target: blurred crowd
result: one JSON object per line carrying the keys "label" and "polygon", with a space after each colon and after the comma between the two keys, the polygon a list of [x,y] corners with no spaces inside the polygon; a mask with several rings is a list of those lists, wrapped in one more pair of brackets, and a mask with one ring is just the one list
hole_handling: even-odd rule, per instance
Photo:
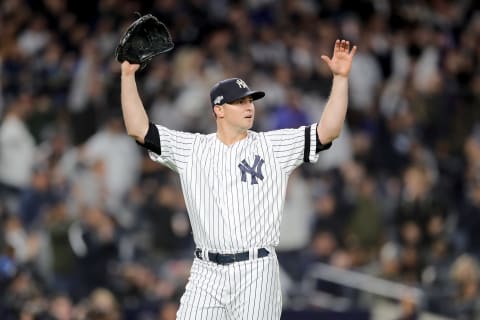
{"label": "blurred crowd", "polygon": [[207,97],[212,83],[235,75],[268,95],[257,103],[255,131],[308,125],[318,120],[331,85],[331,73],[319,56],[331,53],[335,39],[343,37],[359,47],[351,70],[349,110],[342,134],[316,163],[296,169],[289,184],[278,254],[289,288],[301,282],[307,269],[319,262],[362,272],[423,289],[426,294],[423,304],[412,309],[410,320],[419,309],[457,319],[479,319],[480,186],[480,3],[472,0],[321,0],[244,0],[159,0],[143,1],[121,0],[2,0],[0,4],[0,319],[112,319],[173,319],[188,276],[194,245],[177,175],[148,159],[145,151],[126,135],[120,112],[119,63],[114,60],[114,50],[125,28],[136,18],[135,12],[154,14],[170,28],[176,49],[153,59],[147,68],[137,74],[139,89],[151,120],[178,130],[208,133],[215,129]]}

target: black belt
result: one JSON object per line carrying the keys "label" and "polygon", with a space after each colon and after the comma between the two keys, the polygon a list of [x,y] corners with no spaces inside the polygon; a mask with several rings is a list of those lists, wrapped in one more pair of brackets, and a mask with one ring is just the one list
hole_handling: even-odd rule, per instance
{"label": "black belt", "polygon": [[[221,265],[227,265],[236,262],[244,261],[249,260],[250,255],[248,251],[232,254],[224,254],[218,253],[208,252],[208,261],[214,262]],[[261,248],[257,250],[258,258],[265,257],[269,255],[269,251],[265,248]],[[202,254],[202,249],[197,248],[195,251],[195,256],[200,259],[204,261]]]}

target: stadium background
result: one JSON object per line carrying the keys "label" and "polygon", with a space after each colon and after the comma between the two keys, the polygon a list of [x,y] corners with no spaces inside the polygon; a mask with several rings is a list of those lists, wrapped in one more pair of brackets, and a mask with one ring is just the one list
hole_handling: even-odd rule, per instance
{"label": "stadium background", "polygon": [[[145,152],[126,135],[120,116],[119,91],[119,65],[112,56],[119,37],[138,12],[154,14],[170,28],[177,48],[157,58],[137,76],[141,93],[152,120],[182,131],[212,132],[215,123],[207,110],[210,85],[225,77],[238,76],[268,94],[257,106],[256,130],[294,127],[316,121],[329,94],[331,76],[319,56],[330,53],[335,38],[346,38],[359,47],[351,72],[349,113],[342,135],[315,165],[304,166],[291,176],[278,252],[283,272],[285,319],[480,319],[479,301],[480,213],[480,68],[480,5],[477,1],[461,0],[398,1],[368,0],[229,1],[225,0],[151,1],[103,0],[96,1],[28,0],[2,0],[0,4],[0,319],[173,319],[193,255],[192,239],[177,176],[147,159]],[[383,287],[400,289],[393,294],[382,291]],[[356,282],[366,275],[369,281]]]}

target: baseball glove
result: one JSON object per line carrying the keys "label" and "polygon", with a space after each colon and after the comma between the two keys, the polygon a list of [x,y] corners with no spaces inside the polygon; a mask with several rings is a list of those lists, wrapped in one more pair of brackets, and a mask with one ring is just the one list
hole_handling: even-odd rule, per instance
{"label": "baseball glove", "polygon": [[140,69],[143,69],[150,61],[155,56],[173,49],[174,45],[169,31],[166,26],[151,14],[140,16],[140,17],[131,24],[121,38],[119,43],[115,51],[115,57],[120,62],[127,61],[136,64],[140,64]]}

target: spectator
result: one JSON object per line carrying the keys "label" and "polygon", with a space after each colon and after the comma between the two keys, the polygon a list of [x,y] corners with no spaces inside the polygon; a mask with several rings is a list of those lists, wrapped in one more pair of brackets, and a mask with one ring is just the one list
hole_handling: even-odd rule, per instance
{"label": "spectator", "polygon": [[378,200],[375,198],[376,194],[375,190],[376,186],[372,177],[364,176],[358,187],[358,193],[354,195],[353,206],[351,215],[348,220],[346,231],[345,239],[354,259],[353,263],[356,267],[371,263],[374,259],[383,238],[381,209]]}
{"label": "spectator", "polygon": [[147,227],[152,237],[152,241],[150,249],[160,260],[164,260],[188,249],[191,248],[191,231],[182,196],[174,186],[169,184],[166,184],[159,187],[156,194],[151,198],[146,199],[145,203],[141,210],[142,214],[147,220]]}
{"label": "spectator", "polygon": [[301,175],[301,171],[297,170],[291,175],[284,206],[284,210],[280,230],[281,235],[279,244],[277,247],[277,255],[281,266],[286,271],[288,275],[298,281],[301,277],[303,271],[298,262],[302,255],[302,251],[308,247],[312,230],[311,225],[313,218],[313,201],[309,190],[309,186]]}
{"label": "spectator", "polygon": [[51,298],[48,309],[49,311],[48,313],[50,317],[56,320],[72,320],[74,313],[74,304],[68,295],[62,294],[58,294]]}
{"label": "spectator", "polygon": [[452,298],[452,304],[447,305],[451,308],[448,312],[450,316],[454,316],[458,319],[476,319],[479,315],[478,295],[479,285],[479,266],[477,261],[472,256],[466,255],[461,255],[456,259],[451,268],[451,277],[454,282],[455,290],[455,294]]}
{"label": "spectator", "polygon": [[49,250],[50,255],[49,262],[52,273],[50,277],[46,277],[48,282],[54,292],[63,292],[66,294],[71,294],[75,292],[75,286],[78,285],[76,264],[77,258],[72,247],[74,241],[71,237],[73,219],[68,215],[66,202],[59,202],[49,207],[45,214],[44,223]]}
{"label": "spectator", "polygon": [[22,220],[22,224],[27,228],[31,228],[36,225],[38,226],[40,223],[37,219],[41,219],[43,211],[47,209],[48,206],[54,202],[54,195],[49,184],[50,173],[46,167],[37,166],[33,169],[31,181],[31,184],[20,193],[19,200],[19,213]]}
{"label": "spectator", "polygon": [[17,207],[16,202],[12,202],[18,199],[20,192],[29,185],[31,173],[34,166],[35,156],[34,158],[36,143],[26,124],[26,120],[32,111],[33,105],[32,97],[28,94],[24,94],[13,101],[8,105],[6,114],[0,125],[0,192],[5,201],[7,201],[7,205],[11,205],[11,210],[16,211]]}
{"label": "spectator", "polygon": [[272,115],[272,129],[295,128],[306,124],[310,122],[310,119],[302,104],[300,93],[296,89],[291,89],[287,91],[287,97],[285,103],[273,107],[277,110],[275,110]]}
{"label": "spectator", "polygon": [[[104,169],[101,177],[103,181],[106,205],[109,211],[121,220],[122,208],[128,191],[136,182],[140,168],[140,151],[130,139],[122,133],[124,129],[120,118],[115,114],[110,116],[103,127],[99,130],[85,142],[84,150],[84,161],[96,163]],[[122,172],[122,174],[117,173]]]}
{"label": "spectator", "polygon": [[85,318],[95,320],[120,320],[121,316],[119,306],[117,301],[113,294],[109,290],[102,288],[97,288],[90,294],[88,299],[89,305],[89,310],[88,310]]}

